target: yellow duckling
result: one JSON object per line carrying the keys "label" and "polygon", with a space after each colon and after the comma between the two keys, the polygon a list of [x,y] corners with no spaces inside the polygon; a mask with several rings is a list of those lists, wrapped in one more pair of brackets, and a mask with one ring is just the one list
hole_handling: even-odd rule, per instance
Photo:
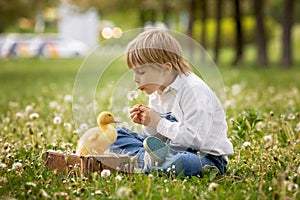
{"label": "yellow duckling", "polygon": [[100,155],[104,153],[109,147],[112,144],[116,141],[117,137],[117,132],[114,126],[111,125],[111,123],[118,123],[110,112],[106,111],[99,113],[97,120],[99,127],[94,127],[87,130],[82,136],[79,140],[77,145],[76,154],[78,154],[82,156],[91,155]]}

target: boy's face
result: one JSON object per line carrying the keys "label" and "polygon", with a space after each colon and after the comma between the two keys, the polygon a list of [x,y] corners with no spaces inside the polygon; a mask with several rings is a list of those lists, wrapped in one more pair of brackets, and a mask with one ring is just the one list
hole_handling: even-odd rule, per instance
{"label": "boy's face", "polygon": [[134,77],[133,75],[134,81],[137,85],[138,89],[139,89],[146,92],[147,94],[151,94],[157,90],[162,90],[166,87],[163,85],[165,77],[163,75],[163,71],[157,68],[149,66],[143,66],[139,67],[133,68]]}

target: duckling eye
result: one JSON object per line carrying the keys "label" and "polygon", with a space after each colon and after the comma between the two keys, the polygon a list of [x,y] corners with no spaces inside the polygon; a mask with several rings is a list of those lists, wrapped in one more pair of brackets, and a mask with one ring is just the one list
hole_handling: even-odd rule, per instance
{"label": "duckling eye", "polygon": [[109,114],[107,115],[110,117],[113,115]]}

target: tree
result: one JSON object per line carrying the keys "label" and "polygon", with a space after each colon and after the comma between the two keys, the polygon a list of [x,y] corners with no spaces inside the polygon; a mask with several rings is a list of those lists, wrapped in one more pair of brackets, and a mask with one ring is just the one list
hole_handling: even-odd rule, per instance
{"label": "tree", "polygon": [[219,59],[220,40],[221,28],[222,9],[223,5],[223,0],[216,0],[216,28],[215,39],[215,43],[214,52],[215,50],[214,59],[216,63],[217,63]]}
{"label": "tree", "polygon": [[264,8],[263,7],[264,1],[258,0],[254,0],[254,10],[256,21],[256,34],[257,52],[257,62],[263,66],[267,66],[268,64],[268,59],[266,47],[267,47],[267,43],[265,31],[264,21],[264,17],[263,12]]}
{"label": "tree", "polygon": [[235,66],[240,64],[243,58],[243,35],[241,19],[240,2],[239,0],[234,0],[234,12],[235,10],[234,16],[236,32],[236,43],[235,41],[236,56],[232,64]]}
{"label": "tree", "polygon": [[293,19],[292,21],[293,11],[293,5],[294,1],[292,0],[285,0],[284,3],[284,16],[282,22],[282,27],[283,31],[282,40],[282,62],[283,68],[288,68],[291,66],[292,62],[292,55],[291,36],[292,25]]}
{"label": "tree", "polygon": [[200,5],[201,7],[201,22],[202,26],[201,31],[200,42],[203,48],[205,49],[207,46],[207,22],[206,24],[207,20],[207,2],[206,0],[202,0]]}

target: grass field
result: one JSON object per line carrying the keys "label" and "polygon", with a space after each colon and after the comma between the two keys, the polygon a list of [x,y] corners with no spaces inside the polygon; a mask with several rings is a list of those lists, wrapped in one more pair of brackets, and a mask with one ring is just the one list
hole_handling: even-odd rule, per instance
{"label": "grass field", "polygon": [[[228,135],[234,145],[235,154],[231,156],[227,173],[223,176],[215,176],[215,174],[205,174],[204,178],[193,177],[187,178],[159,176],[155,173],[150,175],[136,174],[132,176],[121,174],[113,174],[105,178],[96,173],[89,179],[78,173],[75,169],[68,173],[58,173],[44,168],[43,154],[47,149],[74,150],[78,139],[72,113],[72,97],[75,78],[78,70],[83,60],[79,59],[44,60],[38,59],[21,59],[19,60],[0,60],[0,188],[0,196],[4,199],[8,198],[25,199],[90,199],[98,198],[109,199],[300,199],[299,187],[300,183],[300,70],[299,65],[295,65],[291,70],[282,70],[277,66],[273,66],[268,69],[262,69],[247,63],[242,69],[232,68],[225,64],[219,66],[226,91],[226,100],[224,104],[226,111],[229,128]],[[127,69],[120,66],[107,74],[107,85],[103,85],[97,89],[99,110],[112,108],[117,105],[110,105],[109,96],[111,88],[108,84],[113,84],[109,80],[119,76]],[[122,102],[117,102],[125,108],[129,100],[123,98]],[[113,113],[117,116],[121,116],[125,113]],[[125,125],[132,126],[129,120]]]}

